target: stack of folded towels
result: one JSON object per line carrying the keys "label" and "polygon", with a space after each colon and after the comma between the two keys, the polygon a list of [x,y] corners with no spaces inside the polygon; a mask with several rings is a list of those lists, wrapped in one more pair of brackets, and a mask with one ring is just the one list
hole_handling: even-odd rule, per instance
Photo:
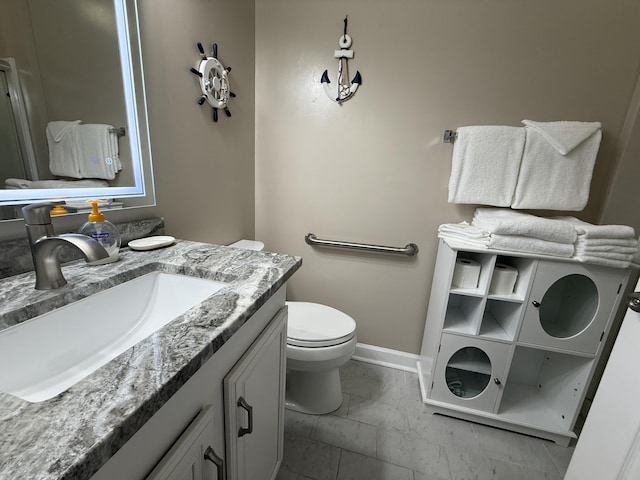
{"label": "stack of folded towels", "polygon": [[565,221],[573,225],[577,233],[574,258],[579,261],[621,268],[627,268],[633,261],[638,249],[638,242],[633,228],[625,225],[593,225],[572,217],[557,217],[558,220]]}
{"label": "stack of folded towels", "polygon": [[571,257],[574,253],[574,245],[577,235],[574,227],[568,222],[538,217],[528,214],[507,209],[493,208],[478,208],[475,212],[471,225],[466,222],[455,224],[446,224],[439,227],[439,238],[449,239],[474,247],[542,254],[563,257]]}
{"label": "stack of folded towels", "polygon": [[457,243],[478,248],[490,248],[500,250],[522,252],[568,258],[587,263],[593,263],[621,268],[625,268],[630,265],[638,248],[638,244],[633,228],[620,225],[592,225],[572,217],[544,218],[508,209],[496,208],[477,208],[471,224],[466,222],[439,225],[438,234],[439,238],[451,240]]}

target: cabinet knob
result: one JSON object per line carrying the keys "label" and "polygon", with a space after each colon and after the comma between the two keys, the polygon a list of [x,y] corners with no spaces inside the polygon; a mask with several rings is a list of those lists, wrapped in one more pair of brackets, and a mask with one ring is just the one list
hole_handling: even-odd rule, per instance
{"label": "cabinet knob", "polygon": [[639,312],[640,312],[640,292],[634,292],[629,295],[628,300],[628,307],[634,311]]}
{"label": "cabinet knob", "polygon": [[208,446],[204,453],[205,460],[210,461],[216,465],[217,471],[217,480],[224,480],[224,475],[223,460],[217,455],[212,447]]}
{"label": "cabinet knob", "polygon": [[498,379],[497,377],[493,379],[494,383],[497,385],[501,385],[501,383],[500,379]]}
{"label": "cabinet knob", "polygon": [[532,305],[537,308],[540,307],[541,303],[535,300],[533,302],[532,300]]}

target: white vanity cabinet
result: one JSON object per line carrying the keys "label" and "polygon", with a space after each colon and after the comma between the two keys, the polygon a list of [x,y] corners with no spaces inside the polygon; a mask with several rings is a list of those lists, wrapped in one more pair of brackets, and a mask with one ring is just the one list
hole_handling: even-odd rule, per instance
{"label": "white vanity cabinet", "polygon": [[224,380],[227,459],[228,480],[275,479],[282,459],[283,451],[284,419],[284,401],[286,366],[286,306],[262,334],[260,340],[255,342]]}
{"label": "white vanity cabinet", "polygon": [[111,480],[115,478],[164,480],[274,480],[281,464],[284,421],[285,357],[287,312],[285,304],[285,287],[282,287],[188,380],[92,478],[92,480]]}
{"label": "white vanity cabinet", "polygon": [[[566,260],[512,252],[476,249],[440,240],[418,370],[423,398],[428,410],[534,435],[565,445],[576,436],[572,431],[600,354],[629,278],[628,270],[589,265]],[[492,290],[492,279],[498,269],[517,269],[517,278],[512,291]],[[454,279],[462,278],[456,266],[462,263],[479,265],[478,281],[463,288],[453,286]]]}

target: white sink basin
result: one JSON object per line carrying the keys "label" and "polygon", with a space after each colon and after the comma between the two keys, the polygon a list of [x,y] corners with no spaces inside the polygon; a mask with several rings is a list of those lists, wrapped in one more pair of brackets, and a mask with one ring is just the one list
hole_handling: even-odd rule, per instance
{"label": "white sink basin", "polygon": [[91,373],[225,286],[225,283],[180,275],[155,272],[137,278],[4,330],[0,331],[0,391],[11,394],[31,402],[38,402],[51,398],[67,389]]}

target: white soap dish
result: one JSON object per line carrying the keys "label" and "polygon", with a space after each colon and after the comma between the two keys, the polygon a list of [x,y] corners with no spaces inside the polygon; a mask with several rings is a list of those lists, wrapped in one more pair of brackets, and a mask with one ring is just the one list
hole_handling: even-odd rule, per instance
{"label": "white soap dish", "polygon": [[175,242],[175,238],[171,236],[153,236],[134,240],[129,242],[128,245],[132,250],[136,250],[140,251],[151,250],[171,245]]}

